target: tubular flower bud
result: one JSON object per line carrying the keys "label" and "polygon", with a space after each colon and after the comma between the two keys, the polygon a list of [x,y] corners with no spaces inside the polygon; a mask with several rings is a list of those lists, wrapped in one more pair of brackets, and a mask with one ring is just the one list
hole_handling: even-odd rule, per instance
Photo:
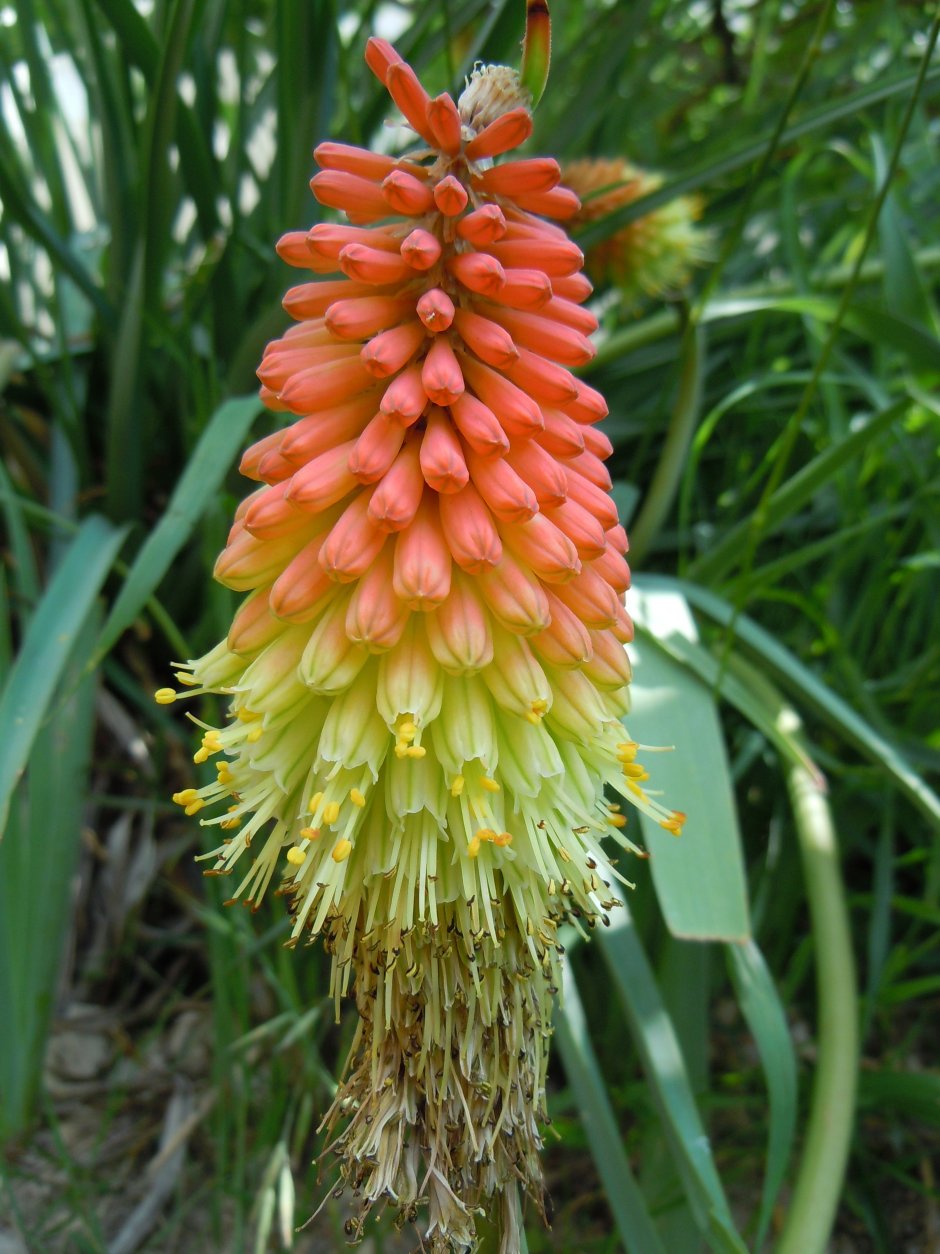
{"label": "tubular flower bud", "polygon": [[685,816],[663,807],[643,786],[648,776],[621,722],[629,680],[626,543],[602,463],[611,446],[593,425],[607,413],[603,398],[569,371],[590,361],[596,320],[581,304],[590,292],[577,247],[547,217],[568,218],[578,206],[552,159],[499,160],[532,133],[527,88],[501,66],[476,69],[459,101],[428,93],[389,43],[371,39],[365,57],[416,135],[412,152],[402,159],[332,142],[319,145],[313,194],[348,220],[285,235],[278,252],[302,277],[283,302],[296,325],[267,347],[259,372],[265,405],[298,419],[249,448],[241,469],[258,486],[239,508],[215,575],[245,597],[226,640],[177,672],[155,700],[168,705],[210,691],[229,703],[224,727],[204,727],[196,761],[222,753],[214,782],[175,793],[183,810],[219,832],[209,874],[239,873],[233,898],[256,905],[273,886],[290,905],[292,945],[321,937],[332,958],[332,993],[353,997],[361,1020],[327,1125],[340,1179],[356,1200],[351,1235],[359,1236],[370,1208],[391,1204],[405,1220],[427,1210],[420,1241],[431,1254],[466,1254],[476,1246],[475,1215],[503,1207],[503,1254],[513,1249],[516,1184],[542,1205],[540,1152],[553,995],[559,982],[557,929],[572,918],[591,926],[611,908],[612,846],[638,854],[604,797],[609,787],[675,834]]}

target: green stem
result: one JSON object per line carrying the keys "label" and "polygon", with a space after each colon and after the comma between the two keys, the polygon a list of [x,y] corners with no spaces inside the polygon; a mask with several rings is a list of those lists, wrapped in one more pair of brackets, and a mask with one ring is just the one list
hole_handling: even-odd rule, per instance
{"label": "green stem", "polygon": [[776,1254],[822,1254],[826,1250],[842,1190],[854,1123],[858,1057],[858,1001],[848,913],[840,874],[836,833],[823,791],[804,766],[792,763],[787,766],[787,779],[801,853],[814,940],[818,1006],[817,1065],[806,1134],[793,1194]]}
{"label": "green stem", "polygon": [[671,508],[685,468],[688,450],[696,429],[701,400],[704,333],[700,325],[695,325],[683,336],[679,367],[679,386],[662,452],[638,517],[631,527],[631,553],[634,561],[641,563],[667,516]]}

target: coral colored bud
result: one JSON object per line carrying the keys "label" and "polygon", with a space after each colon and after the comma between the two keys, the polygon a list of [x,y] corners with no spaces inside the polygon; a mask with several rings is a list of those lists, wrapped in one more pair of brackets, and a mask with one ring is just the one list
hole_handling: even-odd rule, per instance
{"label": "coral colored bud", "polygon": [[417,216],[428,212],[435,201],[431,191],[425,183],[403,170],[395,170],[386,177],[381,185],[383,197],[388,207],[397,213],[406,216]]}
{"label": "coral colored bud", "polygon": [[530,644],[542,659],[553,665],[565,668],[584,665],[593,657],[593,648],[591,635],[573,612],[546,588],[552,621],[545,630],[530,637]]}
{"label": "coral colored bud", "polygon": [[447,269],[467,289],[479,295],[494,296],[503,288],[506,277],[502,267],[496,259],[484,253],[469,252],[458,254],[448,257],[445,263]]}
{"label": "coral colored bud", "polygon": [[262,481],[264,477],[260,471],[260,465],[263,459],[271,452],[278,453],[285,437],[284,431],[276,431],[253,444],[243,453],[239,466],[239,472],[247,478],[257,481]]}
{"label": "coral colored bud", "polygon": [[429,102],[427,109],[427,121],[432,133],[436,146],[449,155],[455,155],[460,151],[462,139],[461,119],[453,99],[448,93],[443,93]]}
{"label": "coral colored bud", "polygon": [[510,197],[519,204],[523,204],[522,194],[548,192],[560,182],[561,172],[558,162],[551,158],[534,158],[508,162],[491,167],[480,174],[476,181],[486,194]]}
{"label": "coral colored bud", "polygon": [[579,455],[585,448],[584,429],[562,412],[546,406],[541,407],[545,428],[536,438],[541,447],[554,456],[562,460],[568,460]]}
{"label": "coral colored bud", "polygon": [[289,534],[304,527],[309,527],[309,515],[285,498],[288,482],[282,482],[261,492],[252,503],[244,517],[245,529],[259,539],[272,539]]}
{"label": "coral colored bud", "polygon": [[494,626],[494,659],[492,664],[483,671],[483,678],[493,697],[501,708],[523,717],[544,715],[553,705],[553,691],[544,671],[537,661],[529,644],[516,633]]}
{"label": "coral colored bud", "polygon": [[616,592],[625,593],[631,587],[631,574],[629,566],[623,557],[612,547],[608,546],[604,554],[591,563],[591,568],[605,579]]}
{"label": "coral colored bud", "polygon": [[412,440],[405,443],[392,466],[385,474],[373,493],[368,509],[368,516],[379,528],[386,532],[399,531],[411,525],[420,504],[425,487],[419,460],[419,443]]}
{"label": "coral colored bud", "polygon": [[396,105],[417,134],[433,145],[436,138],[428,120],[428,111],[431,101],[413,69],[402,60],[389,65],[385,78],[385,84]]}
{"label": "coral colored bud", "polygon": [[607,547],[607,540],[603,529],[591,513],[572,500],[568,499],[559,505],[545,509],[546,516],[569,537],[574,544],[581,559],[589,561],[602,556]]}
{"label": "coral colored bud", "polygon": [[395,418],[404,425],[411,425],[422,415],[428,403],[428,397],[422,382],[422,367],[420,363],[415,363],[398,375],[388,387],[381,400],[380,409],[386,416]]}
{"label": "coral colored bud", "polygon": [[282,301],[282,306],[289,315],[297,321],[322,317],[335,301],[346,298],[350,299],[371,295],[373,290],[369,285],[353,282],[346,279],[338,279],[301,284],[289,289]]}
{"label": "coral colored bud", "polygon": [[502,287],[494,293],[484,293],[498,304],[525,311],[533,311],[541,309],[549,303],[552,297],[552,281],[539,269],[516,269],[504,272],[505,281]]}
{"label": "coral colored bud", "polygon": [[[493,614],[513,634],[530,635],[543,631],[549,624],[551,616],[546,593],[537,579],[517,561],[504,552],[502,560],[496,567],[482,572],[477,576],[479,589]],[[565,588],[571,585],[558,585]]]}
{"label": "coral colored bud", "polygon": [[360,357],[367,370],[377,378],[385,378],[401,370],[418,350],[426,339],[426,330],[419,321],[415,320],[387,330],[372,338],[361,350]]}
{"label": "coral colored bud", "polygon": [[629,542],[627,534],[623,526],[619,522],[616,526],[607,530],[606,535],[607,542],[621,555],[625,555],[629,550]]}
{"label": "coral colored bud", "polygon": [[586,451],[569,461],[569,468],[582,476],[606,493],[612,488],[612,480],[609,472],[602,460],[590,452]]}
{"label": "coral colored bud", "polygon": [[589,426],[583,426],[582,431],[586,450],[602,460],[606,460],[613,453],[613,445],[605,433],[597,428]]}
{"label": "coral colored bud", "polygon": [[572,302],[553,295],[540,311],[542,315],[574,329],[586,336],[594,333],[598,328],[598,321],[594,314],[589,310],[583,308]]}
{"label": "coral colored bud", "polygon": [[398,252],[401,240],[377,228],[359,228],[347,225],[322,223],[314,226],[306,235],[306,244],[311,260],[326,272],[340,270],[338,259],[342,248],[351,243],[358,243],[389,252]]}
{"label": "coral colored bud", "polygon": [[611,631],[591,631],[592,656],[584,669],[585,675],[601,688],[613,691],[630,683],[632,678],[632,670],[627,652],[623,645]]}
{"label": "coral colored bud", "polygon": [[293,376],[306,370],[317,368],[325,369],[355,355],[356,349],[354,345],[332,343],[315,347],[291,348],[291,341],[283,341],[267,352],[256,372],[265,386],[279,393]]}
{"label": "coral colored bud", "polygon": [[375,182],[357,175],[337,170],[322,170],[310,180],[310,187],[319,202],[328,207],[341,210],[363,221],[376,220],[388,216],[388,203],[380,187]]}
{"label": "coral colored bud", "polygon": [[460,365],[452,347],[447,338],[440,336],[434,339],[422,366],[422,385],[428,397],[436,404],[446,406],[456,400],[465,390],[464,380]]}
{"label": "coral colored bud", "polygon": [[513,195],[513,199],[520,207],[530,212],[552,218],[564,220],[573,217],[581,207],[580,199],[569,188],[556,187],[548,191],[518,193]]}
{"label": "coral colored bud", "polygon": [[430,488],[439,493],[452,494],[460,491],[469,481],[469,473],[460,443],[446,415],[439,408],[432,408],[428,416],[426,428],[420,448],[420,464],[425,481]]}
{"label": "coral colored bud", "polygon": [[617,611],[615,620],[611,630],[620,643],[630,643],[634,637],[634,624],[618,597]]}
{"label": "coral colored bud", "polygon": [[261,587],[275,579],[286,564],[305,543],[306,534],[302,529],[273,540],[258,540],[242,528],[235,533],[217,560],[214,569],[214,577],[226,586],[237,591],[247,591]]}
{"label": "coral colored bud", "polygon": [[[352,299],[337,299],[324,310],[326,324],[333,335],[346,340],[364,339],[398,324],[411,313],[412,303],[408,298],[368,295]],[[345,283],[340,286],[348,290],[351,284]]]}
{"label": "coral colored bud", "polygon": [[428,642],[437,662],[451,674],[472,674],[489,664],[493,657],[493,642],[489,624],[489,617],[471,582],[458,572],[454,571],[450,593],[434,614],[428,616],[425,623]]}
{"label": "coral colored bud", "polygon": [[328,409],[355,394],[375,387],[371,375],[357,356],[343,359],[329,366],[318,366],[293,374],[281,390],[280,398],[292,412],[303,415]]}
{"label": "coral colored bud", "polygon": [[353,279],[362,282],[377,285],[385,285],[398,284],[411,277],[410,268],[404,258],[397,254],[378,249],[374,249],[360,243],[352,243],[347,245],[340,251],[339,260],[343,272]]}
{"label": "coral colored bud", "polygon": [[374,524],[368,513],[370,499],[369,494],[364,492],[355,497],[331,529],[320,551],[319,563],[329,576],[339,582],[345,583],[360,578],[377,558],[386,542],[387,535]]}
{"label": "coral colored bud", "polygon": [[498,369],[504,369],[512,364],[518,357],[518,351],[509,332],[498,324],[468,309],[459,309],[455,315],[455,325],[465,343],[481,360]]}
{"label": "coral colored bud", "polygon": [[457,224],[457,236],[477,247],[489,244],[505,235],[507,228],[506,219],[501,209],[496,204],[484,204],[462,218]]}
{"label": "coral colored bud", "polygon": [[424,293],[418,301],[416,307],[416,312],[426,328],[435,333],[445,331],[451,326],[455,313],[455,308],[452,300],[441,288],[434,288]]}
{"label": "coral colored bud", "polygon": [[563,503],[567,496],[568,480],[564,467],[560,464],[538,444],[530,440],[514,444],[506,456],[506,461],[532,490],[540,506],[548,508]]}
{"label": "coral colored bud", "polygon": [[395,595],[392,589],[394,566],[394,545],[388,544],[365,572],[356,587],[346,613],[345,628],[350,639],[365,646],[371,652],[381,652],[393,647],[400,639],[410,615],[408,609]]}
{"label": "coral colored bud", "polygon": [[291,562],[286,565],[271,588],[270,601],[271,612],[280,619],[291,622],[305,622],[316,616],[327,602],[337,594],[337,586],[319,564],[319,554],[324,538],[321,534],[298,552]]}
{"label": "coral colored bud", "polygon": [[513,381],[540,403],[562,406],[578,397],[578,383],[568,370],[527,349],[518,349],[518,360],[507,368],[506,372]]}
{"label": "coral colored bud", "polygon": [[572,275],[583,265],[583,255],[577,245],[570,241],[557,240],[552,238],[531,238],[519,239],[507,238],[488,246],[488,251],[500,261],[504,268],[539,269],[551,277]]}
{"label": "coral colored bud", "polygon": [[557,585],[553,590],[558,598],[589,628],[600,630],[612,628],[621,616],[623,608],[617,595],[606,581],[589,567],[585,567],[581,573],[566,583]]}
{"label": "coral colored bud", "polygon": [[579,305],[589,298],[593,291],[593,286],[587,276],[579,273],[557,278],[553,282],[553,288],[555,295]]}
{"label": "coral colored bud", "polygon": [[474,574],[498,564],[502,556],[502,544],[494,521],[489,509],[473,485],[469,483],[460,492],[441,496],[438,504],[440,517],[446,541],[454,559],[461,568]]}
{"label": "coral colored bud", "polygon": [[451,415],[457,429],[473,450],[482,456],[487,456],[505,453],[509,447],[509,441],[501,425],[491,410],[472,394],[466,392],[450,406]]}
{"label": "coral colored bud", "polygon": [[244,601],[235,614],[226,642],[229,649],[236,654],[253,654],[272,641],[284,629],[280,621],[272,614],[269,601],[270,589],[262,589],[253,593]]}
{"label": "coral colored bud", "polygon": [[417,228],[408,235],[401,245],[401,255],[411,269],[421,271],[429,269],[439,260],[442,251],[441,244],[437,237],[425,230]]}
{"label": "coral colored bud", "polygon": [[466,383],[486,406],[498,415],[500,423],[509,436],[515,438],[528,438],[545,428],[538,404],[525,392],[496,371],[461,352],[459,357]]}
{"label": "coral colored bud", "polygon": [[509,332],[518,346],[531,349],[564,365],[571,367],[581,366],[591,361],[596,354],[596,349],[589,339],[579,331],[545,316],[545,309],[537,314],[496,307],[489,315]]}
{"label": "coral colored bud", "polygon": [[425,612],[434,609],[444,601],[450,591],[452,558],[443,535],[435,498],[426,492],[419,509],[410,525],[400,533],[396,541],[393,586],[396,596],[412,609]]}
{"label": "coral colored bud", "polygon": [[511,551],[545,582],[556,583],[564,582],[580,572],[581,566],[575,546],[563,532],[540,512],[527,521],[503,527],[501,532],[505,546]]}
{"label": "coral colored bud", "polygon": [[330,141],[319,144],[314,151],[314,158],[323,169],[344,171],[371,181],[380,181],[394,169],[404,168],[410,173],[419,175],[425,173],[419,165],[386,155],[375,153],[359,147]]}
{"label": "coral colored bud", "polygon": [[348,468],[349,457],[355,445],[355,441],[348,441],[327,452],[322,454],[295,472],[291,479],[287,497],[305,509],[318,512],[339,501],[357,486],[355,478]]}
{"label": "coral colored bud", "polygon": [[436,184],[433,191],[434,202],[439,211],[447,217],[455,217],[462,213],[468,203],[469,198],[466,190],[462,183],[452,175],[447,175]]}
{"label": "coral colored bud", "polygon": [[302,231],[292,231],[286,233],[277,241],[276,248],[277,255],[288,264],[296,268],[313,269],[312,260],[306,245],[306,233]]}
{"label": "coral colored bud", "polygon": [[605,530],[616,525],[619,520],[615,503],[606,491],[602,490],[575,471],[568,470],[566,474],[568,496],[594,516]]}
{"label": "coral colored bud", "polygon": [[365,51],[365,59],[368,66],[382,84],[386,84],[388,72],[391,66],[402,63],[402,58],[388,41],[375,37],[370,37],[367,43]]}
{"label": "coral colored bud", "polygon": [[356,442],[349,457],[349,470],[359,482],[366,483],[375,482],[385,474],[394,462],[404,440],[404,430],[400,423],[379,412],[369,422]]}
{"label": "coral colored bud", "polygon": [[532,132],[532,119],[529,110],[523,107],[517,107],[506,112],[491,122],[465,146],[465,157],[471,161],[496,156],[518,147],[528,139]]}
{"label": "coral colored bud", "polygon": [[489,508],[500,520],[508,522],[522,522],[535,515],[539,509],[538,501],[533,491],[503,458],[483,458],[468,448],[466,458],[473,484]]}

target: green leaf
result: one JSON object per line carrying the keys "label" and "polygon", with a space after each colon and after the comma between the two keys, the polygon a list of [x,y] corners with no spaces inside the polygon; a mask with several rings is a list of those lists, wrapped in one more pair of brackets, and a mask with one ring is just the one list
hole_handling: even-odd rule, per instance
{"label": "green leaf", "polygon": [[590,1040],[583,1008],[575,981],[566,962],[565,967],[564,1008],[556,1011],[554,1039],[560,1052],[568,1080],[574,1093],[597,1169],[602,1181],[621,1241],[628,1254],[667,1254],[629,1164],[601,1077],[602,1071]]}
{"label": "green leaf", "polygon": [[95,654],[95,664],[99,663],[138,614],[165,575],[219,489],[235,455],[242,445],[252,423],[262,408],[261,400],[252,396],[227,400],[216,410],[200,438],[174,491],[163,517],[142,546],[113,605],[102,632]]}
{"label": "green leaf", "polygon": [[729,970],[740,1006],[757,1045],[768,1089],[769,1107],[767,1159],[755,1247],[760,1250],[768,1231],[776,1201],[793,1147],[798,1109],[798,1084],[796,1060],[787,1018],[772,977],[761,952],[752,939],[741,944],[726,946]]}
{"label": "green leaf", "polygon": [[116,530],[100,517],[91,517],[83,522],[52,577],[27,630],[21,648],[0,695],[0,724],[4,729],[4,741],[0,757],[0,832],[4,828],[13,789],[23,772],[39,728],[49,712],[51,698],[79,632],[116,557],[124,537],[124,530]]}
{"label": "green leaf", "polygon": [[645,762],[653,778],[652,786],[663,793],[668,805],[687,812],[688,820],[679,839],[663,830],[654,820],[640,816],[657,894],[670,931],[683,938],[741,941],[751,934],[740,838],[731,780],[714,695],[694,676],[656,644],[676,636],[695,642],[697,636],[690,612],[681,594],[642,586],[634,596],[632,610],[641,634],[630,650],[635,669],[632,710],[629,720],[631,735],[649,745],[675,746],[672,752],[647,756]]}

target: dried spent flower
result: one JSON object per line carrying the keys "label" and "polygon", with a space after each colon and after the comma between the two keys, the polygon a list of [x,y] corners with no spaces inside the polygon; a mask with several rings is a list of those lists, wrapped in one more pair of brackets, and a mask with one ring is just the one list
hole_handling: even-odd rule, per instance
{"label": "dried spent flower", "polygon": [[[597,283],[608,282],[620,288],[629,301],[642,295],[657,296],[679,292],[688,284],[692,268],[710,257],[711,234],[697,224],[703,208],[700,196],[680,195],[634,220],[588,250],[585,267]],[[570,162],[563,167],[564,182],[575,191],[583,203],[571,220],[572,229],[594,222],[659,189],[665,180],[662,175],[641,169],[623,158],[603,159],[586,158]]]}
{"label": "dried spent flower", "polygon": [[174,799],[220,835],[208,875],[242,874],[231,899],[255,906],[275,879],[294,917],[290,944],[321,937],[332,956],[332,995],[355,997],[360,1019],[344,1077],[327,1120],[343,1181],[357,1201],[349,1235],[359,1236],[371,1206],[391,1203],[403,1223],[425,1212],[426,1249],[465,1251],[475,1246],[475,1214],[502,1209],[503,1251],[517,1249],[516,1183],[541,1205],[540,1134],[561,922],[592,928],[616,904],[606,840],[635,854],[618,807],[604,800],[609,786],[676,833],[683,820],[643,789],[647,774],[620,722],[628,707],[627,539],[607,490],[609,442],[593,425],[608,412],[602,397],[570,372],[593,356],[581,253],[549,218],[570,218],[579,206],[551,159],[494,161],[530,136],[531,115],[490,68],[475,74],[459,108],[447,94],[432,100],[389,43],[372,39],[365,56],[418,137],[415,151],[399,159],[332,142],[319,145],[313,194],[348,220],[285,235],[277,252],[306,275],[283,301],[296,324],[267,348],[259,371],[265,403],[292,421],[247,450],[240,468],[259,488],[242,503],[215,572],[221,583],[247,594],[226,640],[176,674],[182,689],[160,689],[160,703],[216,692],[229,700],[226,725],[204,729],[195,761],[217,760],[216,780]]}

